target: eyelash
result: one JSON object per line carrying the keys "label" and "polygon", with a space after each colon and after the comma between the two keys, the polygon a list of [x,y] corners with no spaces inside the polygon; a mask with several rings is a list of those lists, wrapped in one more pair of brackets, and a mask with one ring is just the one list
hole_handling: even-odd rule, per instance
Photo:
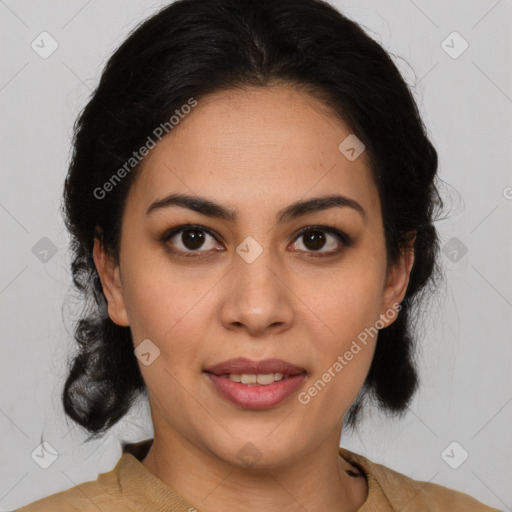
{"label": "eyelash", "polygon": [[[172,238],[176,235],[185,231],[201,231],[207,233],[218,242],[217,236],[207,227],[195,224],[186,224],[172,228],[159,237],[159,241],[167,246],[168,250],[179,257],[192,258],[205,257],[203,256],[198,256],[198,253],[211,251],[192,250],[186,251],[171,249],[167,243]],[[344,247],[350,247],[353,243],[353,238],[344,232],[334,227],[322,225],[313,225],[302,228],[292,241],[294,241],[306,234],[312,232],[323,232],[335,235]],[[321,258],[339,254],[342,250],[335,250],[326,252],[304,251],[297,252],[306,252],[308,256]]]}

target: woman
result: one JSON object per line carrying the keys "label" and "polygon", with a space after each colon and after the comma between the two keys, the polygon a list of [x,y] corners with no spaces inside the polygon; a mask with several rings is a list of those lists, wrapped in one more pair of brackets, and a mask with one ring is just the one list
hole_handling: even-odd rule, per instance
{"label": "woman", "polygon": [[64,190],[65,220],[73,239],[75,285],[94,302],[90,314],[78,323],[75,335],[81,349],[72,366],[62,397],[67,415],[94,434],[101,435],[124,416],[139,393],[149,396],[155,439],[127,446],[115,469],[95,480],[33,503],[19,510],[186,511],[424,511],[431,510],[472,511],[495,510],[460,492],[410,478],[338,446],[342,429],[355,428],[364,404],[371,399],[388,412],[403,415],[417,387],[411,323],[425,293],[437,284],[439,241],[433,222],[442,205],[436,185],[437,153],[428,138],[412,96],[388,54],[357,25],[319,0],[178,0],[136,29],[109,60],[97,89],[77,122],[73,156]]}

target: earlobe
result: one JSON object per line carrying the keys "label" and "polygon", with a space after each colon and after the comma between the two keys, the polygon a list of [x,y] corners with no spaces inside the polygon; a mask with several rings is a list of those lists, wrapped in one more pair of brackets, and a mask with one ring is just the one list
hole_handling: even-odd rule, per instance
{"label": "earlobe", "polygon": [[108,314],[111,320],[118,325],[123,326],[128,326],[129,322],[125,306],[119,266],[114,264],[113,258],[107,252],[103,247],[99,238],[95,237],[93,251],[93,258],[102,286],[103,292],[107,300]]}

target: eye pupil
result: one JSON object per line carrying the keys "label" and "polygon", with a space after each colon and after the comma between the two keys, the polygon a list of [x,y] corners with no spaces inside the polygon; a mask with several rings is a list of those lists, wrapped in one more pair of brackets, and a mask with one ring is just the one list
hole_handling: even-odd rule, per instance
{"label": "eye pupil", "polygon": [[204,241],[204,233],[199,230],[184,230],[182,233],[182,241],[186,248],[191,249],[191,250],[200,248]]}
{"label": "eye pupil", "polygon": [[303,235],[305,239],[305,246],[312,250],[317,250],[322,248],[325,243],[325,236],[322,231],[311,231]]}

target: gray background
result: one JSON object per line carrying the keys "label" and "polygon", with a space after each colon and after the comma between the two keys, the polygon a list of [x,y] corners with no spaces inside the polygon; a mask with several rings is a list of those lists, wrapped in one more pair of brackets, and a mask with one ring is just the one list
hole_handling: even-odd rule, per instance
{"label": "gray background", "polygon": [[[512,140],[511,1],[376,1],[333,1],[343,12],[366,27],[370,34],[388,49],[413,90],[440,158],[440,175],[446,184],[442,194],[450,205],[449,218],[437,224],[447,248],[442,257],[447,279],[421,326],[421,387],[404,420],[390,420],[375,412],[368,415],[357,434],[343,434],[341,445],[416,479],[429,481],[457,489],[499,509],[511,510],[512,410],[511,362],[512,254],[512,199],[511,146]],[[0,510],[8,510],[97,477],[98,473],[111,470],[121,453],[116,439],[139,440],[152,436],[147,404],[141,403],[102,441],[82,445],[86,436],[64,416],[59,397],[73,343],[70,333],[79,301],[70,284],[68,240],[58,209],[69,156],[72,123],[98,81],[103,64],[131,28],[167,1],[40,1],[0,0],[1,49],[0,90],[2,154],[1,161],[0,221],[2,237],[0,292],[2,340],[0,378]],[[48,469],[42,469],[30,455],[43,440],[50,443],[60,455]],[[46,31],[58,42],[57,50],[45,60],[30,47],[33,40],[42,47],[40,33]],[[464,42],[451,34],[456,30],[470,46],[455,59]],[[456,470],[450,466],[461,462],[464,449],[470,455]],[[48,38],[43,48],[51,48]]]}

